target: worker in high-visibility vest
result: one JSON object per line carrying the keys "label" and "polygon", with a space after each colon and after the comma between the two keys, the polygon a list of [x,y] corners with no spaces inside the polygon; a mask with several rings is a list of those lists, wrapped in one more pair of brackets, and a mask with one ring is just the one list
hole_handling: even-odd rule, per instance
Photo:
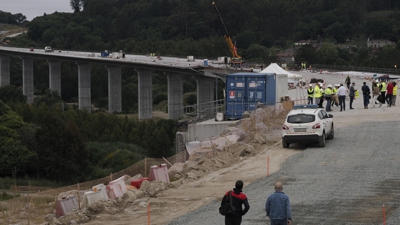
{"label": "worker in high-visibility vest", "polygon": [[395,82],[393,82],[393,87],[394,85],[393,89],[392,104],[392,106],[395,106],[397,93],[397,83]]}
{"label": "worker in high-visibility vest", "polygon": [[328,112],[332,111],[331,108],[331,101],[333,93],[332,86],[330,83],[324,91],[324,95],[326,102],[327,100],[326,107],[326,111]]}
{"label": "worker in high-visibility vest", "polygon": [[322,95],[321,94],[319,84],[317,83],[314,88],[314,92],[315,104],[319,105],[320,99]]}
{"label": "worker in high-visibility vest", "polygon": [[319,99],[320,98],[318,106],[319,108],[323,108],[324,94],[323,84],[321,83],[319,83],[319,89],[320,95]]}
{"label": "worker in high-visibility vest", "polygon": [[333,90],[332,88],[333,93],[332,97],[331,106],[333,106],[334,105],[339,106],[338,88],[341,86],[339,84],[335,84]]}
{"label": "worker in high-visibility vest", "polygon": [[381,99],[381,103],[383,103],[384,105],[386,98],[386,88],[387,86],[385,80],[382,80],[380,86]]}
{"label": "worker in high-visibility vest", "polygon": [[309,84],[309,88],[307,89],[308,99],[308,104],[313,104],[314,93],[314,89],[312,84]]}

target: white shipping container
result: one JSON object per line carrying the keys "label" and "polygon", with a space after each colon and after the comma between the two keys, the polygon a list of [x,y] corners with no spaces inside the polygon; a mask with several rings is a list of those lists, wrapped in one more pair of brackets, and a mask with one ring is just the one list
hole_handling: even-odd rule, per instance
{"label": "white shipping container", "polygon": [[190,61],[194,61],[194,56],[187,56],[187,61],[192,62]]}

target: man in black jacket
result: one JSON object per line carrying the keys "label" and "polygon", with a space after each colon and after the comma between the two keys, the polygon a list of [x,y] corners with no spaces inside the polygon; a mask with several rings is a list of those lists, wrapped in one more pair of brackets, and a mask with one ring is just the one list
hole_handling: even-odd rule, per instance
{"label": "man in black jacket", "polygon": [[[223,198],[221,202],[221,207],[225,202],[229,202],[230,200],[229,196],[230,192],[231,192],[232,199],[232,203],[236,210],[235,214],[231,215],[226,215],[225,218],[225,225],[240,225],[242,220],[242,216],[246,214],[250,208],[247,197],[243,192],[242,194],[243,184],[244,186],[243,181],[239,180],[235,183],[235,187],[233,191],[227,191]],[[244,205],[245,209],[242,209],[242,205]]]}

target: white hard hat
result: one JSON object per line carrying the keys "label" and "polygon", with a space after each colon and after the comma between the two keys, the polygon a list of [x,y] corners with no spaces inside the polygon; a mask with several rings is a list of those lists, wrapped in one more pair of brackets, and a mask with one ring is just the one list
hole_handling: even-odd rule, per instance
{"label": "white hard hat", "polygon": [[339,84],[335,84],[335,86],[341,86]]}
{"label": "white hard hat", "polygon": [[330,84],[326,87],[332,87],[332,85]]}
{"label": "white hard hat", "polygon": [[314,86],[311,84],[309,84],[309,86]]}

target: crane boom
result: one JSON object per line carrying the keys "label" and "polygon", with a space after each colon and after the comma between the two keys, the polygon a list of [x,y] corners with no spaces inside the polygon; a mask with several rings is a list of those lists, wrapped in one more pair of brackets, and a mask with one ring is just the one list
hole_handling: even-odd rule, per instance
{"label": "crane boom", "polygon": [[232,55],[231,63],[234,64],[241,64],[242,60],[242,58],[241,56],[237,54],[237,49],[235,45],[233,43],[227,29],[219,12],[215,3],[216,2],[212,2],[212,4],[224,29],[225,33],[224,37],[227,44],[229,48]]}

